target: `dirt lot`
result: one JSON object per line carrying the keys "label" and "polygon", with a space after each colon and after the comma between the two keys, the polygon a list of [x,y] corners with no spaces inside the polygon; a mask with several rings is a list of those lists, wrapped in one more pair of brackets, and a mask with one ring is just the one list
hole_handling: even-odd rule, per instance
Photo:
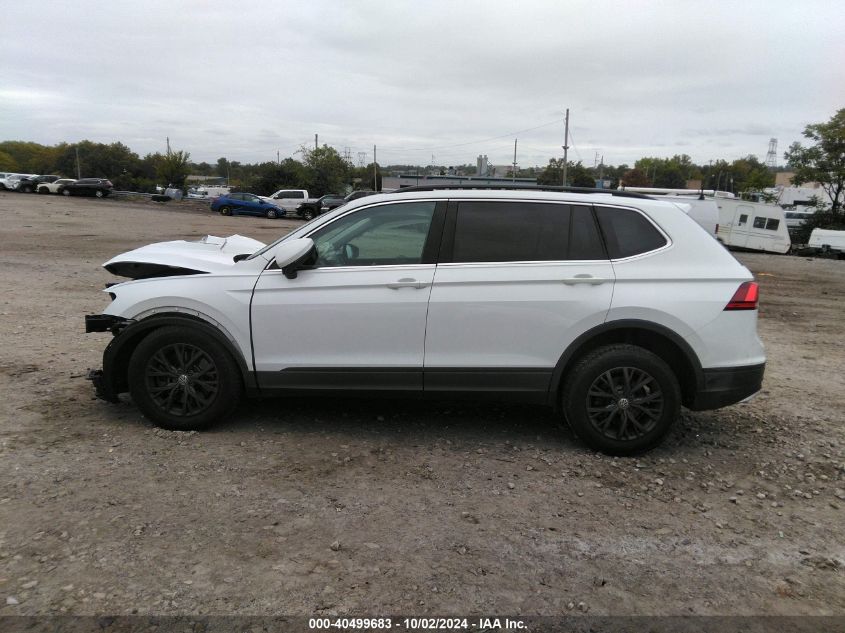
{"label": "dirt lot", "polygon": [[4,193],[0,193],[0,561],[0,615],[21,614],[540,614],[845,614],[845,318],[845,262],[761,255],[740,255],[762,282],[761,331],[769,356],[764,392],[753,402],[716,412],[685,414],[663,447],[637,459],[612,459],[589,452],[568,433],[556,430],[552,412],[523,406],[354,400],[275,400],[245,404],[230,422],[204,434],[165,432],[152,427],[129,402],[115,405],[93,399],[86,369],[99,366],[109,334],[84,335],[83,314],[101,312],[109,298],[100,291],[111,278],[99,265],[113,255],[151,241],[237,232],[266,242],[299,222],[225,217],[153,204]]}

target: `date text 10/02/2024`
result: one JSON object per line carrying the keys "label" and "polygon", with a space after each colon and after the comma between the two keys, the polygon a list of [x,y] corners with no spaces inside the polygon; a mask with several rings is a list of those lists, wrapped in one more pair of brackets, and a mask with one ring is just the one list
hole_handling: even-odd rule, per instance
{"label": "date text 10/02/2024", "polygon": [[527,627],[522,620],[516,619],[492,617],[466,618],[428,618],[424,617],[402,618],[311,618],[308,623],[309,629],[318,630],[369,630],[382,629],[386,630],[394,628],[409,630],[522,630]]}

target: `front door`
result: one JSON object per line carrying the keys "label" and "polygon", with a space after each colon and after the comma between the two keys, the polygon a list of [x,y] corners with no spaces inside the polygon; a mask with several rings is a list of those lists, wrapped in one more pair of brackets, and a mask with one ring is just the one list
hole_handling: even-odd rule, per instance
{"label": "front door", "polygon": [[296,279],[289,279],[278,269],[267,268],[258,279],[252,302],[252,320],[255,366],[261,387],[268,389],[332,389],[421,390],[427,306],[435,270],[434,245],[439,243],[443,212],[434,201],[415,201],[375,205],[350,212],[317,229],[311,235],[319,257],[314,268],[299,271]]}

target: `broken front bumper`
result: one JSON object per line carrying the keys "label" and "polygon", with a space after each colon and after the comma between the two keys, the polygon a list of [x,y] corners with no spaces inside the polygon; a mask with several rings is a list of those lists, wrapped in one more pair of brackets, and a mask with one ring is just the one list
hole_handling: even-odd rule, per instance
{"label": "broken front bumper", "polygon": [[[116,348],[115,341],[118,339],[112,338],[104,353],[103,363],[104,369],[95,369],[89,370],[87,377],[94,384],[96,397],[111,402],[118,402],[117,390],[113,384],[111,367]],[[85,315],[85,329],[86,333],[110,331],[116,337],[121,333],[123,329],[134,322],[134,320],[105,314]]]}

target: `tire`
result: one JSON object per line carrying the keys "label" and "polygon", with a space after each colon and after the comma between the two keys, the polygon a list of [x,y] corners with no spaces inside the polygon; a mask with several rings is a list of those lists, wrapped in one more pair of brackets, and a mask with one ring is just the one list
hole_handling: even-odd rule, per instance
{"label": "tire", "polygon": [[170,430],[201,430],[230,415],[237,405],[243,390],[241,375],[235,362],[228,351],[218,342],[204,333],[183,326],[167,326],[154,331],[141,341],[131,356],[128,371],[130,392],[133,400],[144,415],[157,425]]}
{"label": "tire", "polygon": [[66,188],[61,190],[61,194],[65,196],[70,196],[71,194],[70,190]]}
{"label": "tire", "polygon": [[34,191],[33,190],[32,186],[28,185],[26,186],[24,186],[21,190],[22,193],[31,193]]}
{"label": "tire", "polygon": [[97,189],[94,194],[97,198],[101,198],[105,197],[106,194],[105,193],[103,190]]}
{"label": "tire", "polygon": [[37,193],[40,194],[49,194],[49,189],[46,187],[39,187]]}
{"label": "tire", "polygon": [[230,216],[232,212],[231,207],[227,206],[224,206],[219,209],[220,214],[224,216]]}
{"label": "tire", "polygon": [[266,217],[269,219],[275,219],[279,217],[278,212],[277,210],[270,208],[272,209],[267,209],[266,213]]}
{"label": "tire", "polygon": [[615,344],[594,350],[579,360],[566,376],[562,391],[562,409],[573,432],[592,449],[611,455],[631,455],[650,450],[661,442],[680,413],[681,392],[677,378],[668,364],[655,354],[643,348],[627,344]]}
{"label": "tire", "polygon": [[310,209],[307,209],[303,211],[302,216],[305,221],[309,221],[313,219],[315,215],[314,211]]}

